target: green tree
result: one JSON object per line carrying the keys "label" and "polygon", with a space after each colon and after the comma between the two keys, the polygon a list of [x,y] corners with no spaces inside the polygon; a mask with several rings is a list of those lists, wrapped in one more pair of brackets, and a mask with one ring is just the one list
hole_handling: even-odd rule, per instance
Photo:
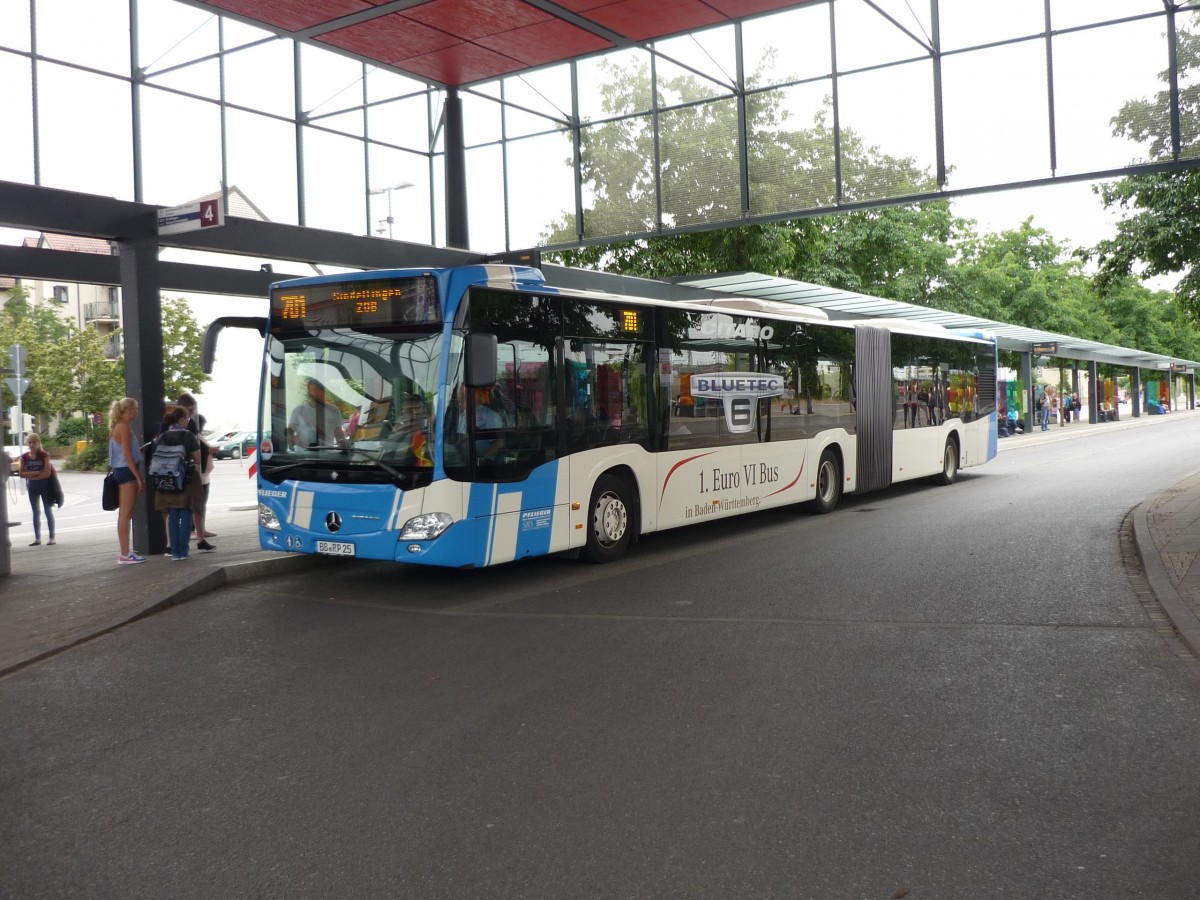
{"label": "green tree", "polygon": [[[1119,208],[1123,214],[1114,237],[1100,242],[1092,251],[1099,262],[1098,283],[1106,288],[1137,270],[1145,277],[1184,273],[1175,291],[1178,300],[1192,317],[1200,320],[1200,218],[1195,214],[1200,205],[1200,169],[1183,170],[1132,176],[1099,186],[1098,192],[1106,208]],[[1171,160],[1174,155],[1170,110],[1169,71],[1160,75],[1165,87],[1154,96],[1127,101],[1112,119],[1113,134],[1133,139],[1145,147],[1147,161]],[[1200,153],[1200,37],[1181,27],[1177,32],[1178,42],[1180,154],[1183,159],[1195,159]]]}
{"label": "green tree", "polygon": [[65,333],[48,347],[45,356],[54,362],[41,368],[37,376],[50,412],[56,415],[106,413],[110,403],[124,394],[124,362],[108,360],[105,354],[105,337],[91,327],[80,328],[69,323]]}
{"label": "green tree", "polygon": [[170,299],[163,297],[162,303],[163,347],[163,374],[165,399],[172,400],[184,392],[198,392],[212,377],[203,372],[201,361],[203,332],[183,298]]}
{"label": "green tree", "polygon": [[938,308],[975,315],[1026,327],[1099,340],[1111,329],[1107,322],[1097,319],[1096,302],[1080,261],[1074,257],[1045,230],[1034,226],[1031,217],[1018,228],[969,240],[960,245],[958,259],[945,283],[933,294],[932,302]]}
{"label": "green tree", "polygon": [[[936,285],[945,279],[954,254],[953,242],[969,230],[969,222],[952,217],[946,201],[924,203],[679,234],[632,239],[546,255],[564,264],[650,278],[714,272],[752,270],[927,304]],[[661,82],[660,91],[684,106],[660,112],[662,127],[657,148],[649,115],[626,116],[585,129],[581,171],[592,203],[583,213],[588,235],[739,220],[741,201],[737,147],[737,105],[731,100],[711,100],[711,88],[688,74]],[[774,91],[747,95],[746,122],[750,209],[760,214],[834,204],[839,198],[834,161],[835,142],[827,105],[806,127],[795,128]],[[891,157],[862,141],[852,130],[840,132],[842,162],[841,200],[852,202],[927,192],[934,186],[932,177],[911,160]],[[649,108],[650,82],[646,67],[610,68],[601,104],[605,113],[615,116]],[[543,236],[547,244],[574,240],[573,220],[559,220]],[[656,171],[660,174],[661,198],[656,197]]]}
{"label": "green tree", "polygon": [[[53,351],[54,344],[65,335],[68,327],[50,307],[32,302],[26,289],[19,284],[9,290],[9,298],[0,314],[0,350],[5,350],[14,344],[23,345],[26,351],[26,376],[30,383],[22,398],[22,411],[34,415],[53,414],[57,412],[45,389],[47,378],[63,361]],[[5,385],[2,389],[3,405],[7,407],[16,404],[16,397]]]}

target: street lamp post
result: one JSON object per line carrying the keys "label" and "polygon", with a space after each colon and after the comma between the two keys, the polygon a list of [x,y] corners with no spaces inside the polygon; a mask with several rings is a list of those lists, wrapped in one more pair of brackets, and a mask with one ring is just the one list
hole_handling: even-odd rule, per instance
{"label": "street lamp post", "polygon": [[392,192],[414,187],[412,182],[404,181],[393,185],[368,191],[369,195],[378,195],[387,193],[388,213],[386,220],[388,227],[388,235],[389,239],[393,239],[393,226],[394,222],[392,204]]}

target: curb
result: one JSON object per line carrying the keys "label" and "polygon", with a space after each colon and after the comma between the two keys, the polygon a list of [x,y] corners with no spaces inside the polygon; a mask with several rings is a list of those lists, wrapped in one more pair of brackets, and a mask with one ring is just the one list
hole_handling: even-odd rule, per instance
{"label": "curb", "polygon": [[1180,596],[1171,582],[1159,553],[1153,541],[1147,519],[1148,508],[1155,500],[1147,500],[1134,509],[1134,541],[1149,585],[1176,631],[1194,655],[1200,656],[1200,619],[1185,600]]}

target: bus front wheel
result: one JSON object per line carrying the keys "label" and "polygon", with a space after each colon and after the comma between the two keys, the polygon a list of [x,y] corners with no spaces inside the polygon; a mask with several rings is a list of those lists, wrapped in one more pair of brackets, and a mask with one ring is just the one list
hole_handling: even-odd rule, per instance
{"label": "bus front wheel", "polygon": [[581,552],[582,559],[595,563],[603,563],[615,561],[623,556],[629,545],[633,518],[629,488],[623,480],[613,475],[604,475],[597,480],[592,493],[587,525],[587,541]]}
{"label": "bus front wheel", "polygon": [[811,507],[813,511],[819,514],[825,514],[833,511],[838,504],[841,496],[842,482],[841,466],[836,456],[832,451],[826,450],[822,455],[817,469],[816,494]]}

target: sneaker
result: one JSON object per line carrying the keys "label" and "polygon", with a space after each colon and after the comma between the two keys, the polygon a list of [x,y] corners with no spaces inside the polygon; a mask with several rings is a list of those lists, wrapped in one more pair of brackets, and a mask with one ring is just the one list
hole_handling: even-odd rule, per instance
{"label": "sneaker", "polygon": [[[48,540],[47,544],[48,546],[56,544],[56,540],[52,538]],[[130,554],[133,555],[137,555],[135,554]]]}
{"label": "sneaker", "polygon": [[129,556],[119,555],[118,558],[118,564],[123,565],[131,565],[145,562],[145,558],[130,554]]}
{"label": "sneaker", "polygon": [[139,561],[145,561],[146,557],[143,555],[135,551],[131,551],[129,557]]}
{"label": "sneaker", "polygon": [[197,545],[198,550],[206,552],[211,552],[216,550],[217,548],[206,540],[201,540]]}
{"label": "sneaker", "polygon": [[178,557],[173,557],[173,561],[186,561],[190,560],[191,556],[182,556]]}
{"label": "sneaker", "polygon": [[40,539],[38,539],[28,545],[31,547],[38,546],[42,543]]}

